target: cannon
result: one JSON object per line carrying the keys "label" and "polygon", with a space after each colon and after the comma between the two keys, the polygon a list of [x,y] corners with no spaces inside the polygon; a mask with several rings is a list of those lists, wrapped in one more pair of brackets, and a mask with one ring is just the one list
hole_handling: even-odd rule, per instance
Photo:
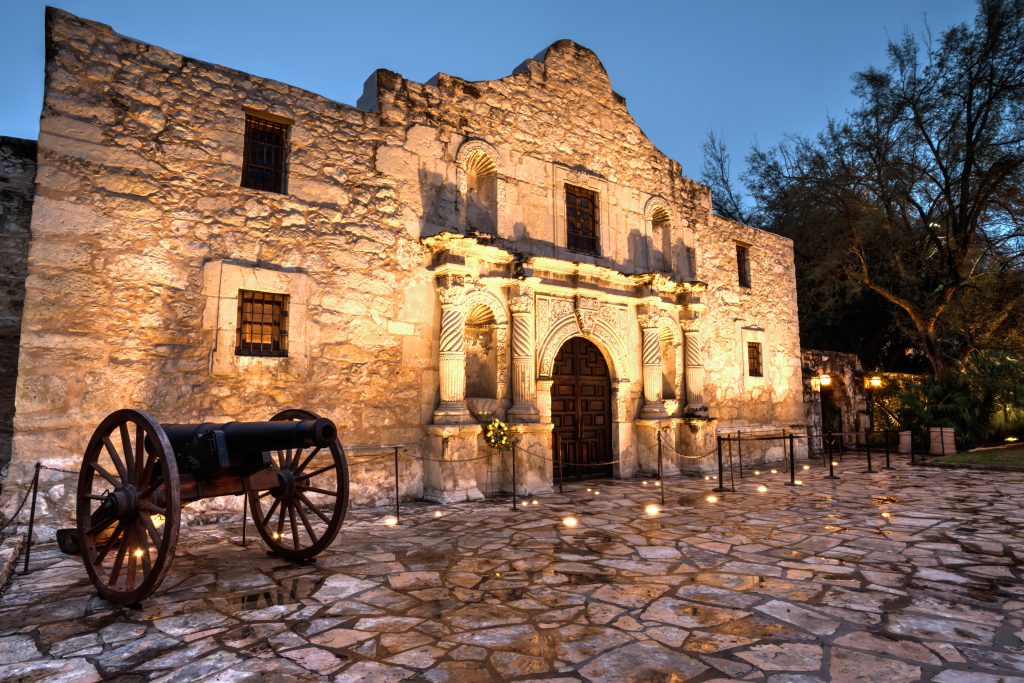
{"label": "cannon", "polygon": [[124,409],[112,413],[100,423],[87,445],[79,475],[76,503],[78,543],[89,578],[101,596],[118,604],[133,605],[150,596],[164,579],[173,559],[179,531],[181,508],[189,502],[222,495],[245,495],[259,534],[273,554],[295,561],[308,561],[328,547],[337,536],[347,510],[349,490],[348,465],[333,422],[306,410],[284,410],[266,422],[231,422],[223,424],[161,424],[143,411]]}

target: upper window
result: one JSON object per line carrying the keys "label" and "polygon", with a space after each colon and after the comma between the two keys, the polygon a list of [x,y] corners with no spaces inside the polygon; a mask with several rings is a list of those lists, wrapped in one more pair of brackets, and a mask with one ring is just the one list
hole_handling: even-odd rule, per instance
{"label": "upper window", "polygon": [[763,377],[762,344],[755,342],[747,342],[748,375],[752,377]]}
{"label": "upper window", "polygon": [[598,197],[596,192],[572,185],[565,184],[566,197],[567,243],[568,249],[594,254],[600,254],[599,246]]}
{"label": "upper window", "polygon": [[737,244],[736,251],[738,274],[738,282],[741,287],[750,288],[751,284],[749,253],[749,247],[745,245]]}
{"label": "upper window", "polygon": [[288,315],[289,295],[283,294],[238,290],[238,313],[236,355],[281,357],[287,356],[288,338]]}
{"label": "upper window", "polygon": [[248,188],[269,191],[283,194],[287,192],[287,152],[289,125],[268,120],[247,114],[246,119],[244,153],[241,185]]}

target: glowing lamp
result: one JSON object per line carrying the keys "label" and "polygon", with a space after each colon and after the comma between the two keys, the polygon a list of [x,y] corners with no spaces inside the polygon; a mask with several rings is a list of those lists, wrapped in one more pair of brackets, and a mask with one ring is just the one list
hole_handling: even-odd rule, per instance
{"label": "glowing lamp", "polygon": [[865,379],[865,387],[869,389],[877,389],[881,388],[883,381],[880,375],[873,375]]}
{"label": "glowing lamp", "polygon": [[755,470],[754,472],[755,476],[759,476],[761,472],[759,471],[761,470]]}
{"label": "glowing lamp", "polygon": [[143,550],[140,548],[138,548],[134,550],[133,554],[136,559],[141,559],[143,556]]}
{"label": "glowing lamp", "polygon": [[533,505],[538,505],[539,503],[539,501],[535,499],[531,501],[532,506]]}
{"label": "glowing lamp", "polygon": [[272,538],[275,540],[279,540],[281,537],[279,533],[277,532],[272,532]]}
{"label": "glowing lamp", "polygon": [[770,474],[777,474],[778,472],[778,470],[773,468],[770,472],[772,473]]}
{"label": "glowing lamp", "polygon": [[706,501],[709,503],[713,504],[718,502],[719,498],[714,495],[710,495],[706,497]]}
{"label": "glowing lamp", "polygon": [[795,479],[794,481],[795,485],[800,486],[803,484],[802,480],[798,479]]}
{"label": "glowing lamp", "polygon": [[829,374],[822,374],[819,378],[819,382],[821,387],[827,387],[831,386],[832,381]]}
{"label": "glowing lamp", "polygon": [[655,504],[648,504],[645,508],[645,513],[650,516],[655,516],[660,512],[660,508]]}
{"label": "glowing lamp", "polygon": [[440,518],[443,516],[443,512],[441,511],[435,511],[434,516],[436,518]]}
{"label": "glowing lamp", "polygon": [[767,486],[763,485],[759,485],[756,490],[760,493],[766,493],[768,489],[767,490]]}
{"label": "glowing lamp", "polygon": [[384,519],[384,524],[387,526],[394,526],[398,524],[398,520],[395,516],[390,516]]}
{"label": "glowing lamp", "polygon": [[810,469],[810,466],[805,464],[804,466],[803,464],[803,470],[805,470],[805,471]]}
{"label": "glowing lamp", "polygon": [[578,521],[576,517],[572,516],[567,516],[562,519],[563,525],[569,528],[574,528],[578,525]]}

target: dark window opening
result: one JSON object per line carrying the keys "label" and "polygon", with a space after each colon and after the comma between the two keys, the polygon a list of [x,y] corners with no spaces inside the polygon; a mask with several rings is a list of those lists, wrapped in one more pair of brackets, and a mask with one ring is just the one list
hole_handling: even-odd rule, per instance
{"label": "dark window opening", "polygon": [[596,192],[579,187],[565,184],[566,198],[567,242],[568,249],[599,255],[598,220],[598,196]]}
{"label": "dark window opening", "polygon": [[741,287],[750,288],[751,284],[749,252],[749,247],[737,244],[736,249],[738,272],[738,282]]}
{"label": "dark window opening", "polygon": [[259,118],[248,114],[246,120],[242,178],[241,185],[248,188],[269,191],[283,194],[287,192],[287,176],[286,161],[289,126]]}
{"label": "dark window opening", "polygon": [[288,317],[289,295],[283,294],[238,290],[238,323],[236,333],[236,355],[282,357],[287,356],[288,338]]}
{"label": "dark window opening", "polygon": [[756,342],[747,342],[748,369],[748,374],[752,377],[763,377],[763,372],[762,355],[761,344]]}

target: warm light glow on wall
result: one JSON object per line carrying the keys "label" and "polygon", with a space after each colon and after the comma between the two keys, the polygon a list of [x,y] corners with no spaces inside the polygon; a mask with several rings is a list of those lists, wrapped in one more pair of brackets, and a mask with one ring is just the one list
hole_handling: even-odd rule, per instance
{"label": "warm light glow on wall", "polygon": [[826,374],[822,374],[819,379],[821,387],[827,387],[831,386],[832,381],[830,375]]}

